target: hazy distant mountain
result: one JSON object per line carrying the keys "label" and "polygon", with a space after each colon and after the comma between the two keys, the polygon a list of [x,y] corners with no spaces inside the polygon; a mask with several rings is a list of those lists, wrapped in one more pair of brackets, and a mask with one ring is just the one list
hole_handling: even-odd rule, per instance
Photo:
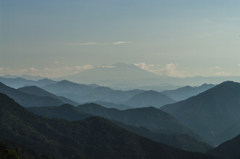
{"label": "hazy distant mountain", "polygon": [[169,90],[161,92],[161,93],[165,94],[176,101],[179,101],[184,100],[190,97],[194,96],[203,92],[215,86],[216,85],[210,84],[204,84],[198,87],[195,87],[187,86],[179,88],[175,90]]}
{"label": "hazy distant mountain", "polygon": [[4,84],[13,88],[18,88],[29,85],[34,85],[35,81],[23,79],[23,78],[16,77],[18,78],[8,78],[0,77],[0,82]]}
{"label": "hazy distant mountain", "polygon": [[28,87],[23,87],[18,89],[19,91],[34,95],[36,95],[42,97],[51,97],[61,100],[62,102],[70,104],[76,106],[80,104],[76,102],[64,97],[58,96],[57,96],[42,89],[36,86],[26,86]]}
{"label": "hazy distant mountain", "polygon": [[158,78],[159,76],[155,74],[142,69],[132,64],[117,63],[111,66],[105,66],[105,65],[98,67],[96,67],[92,69],[86,70],[80,73],[73,75],[63,77],[61,78],[65,79],[79,83],[95,83],[99,81],[108,80],[125,80],[147,78]]}
{"label": "hazy distant mountain", "polygon": [[90,103],[90,104],[79,105],[78,108],[83,111],[90,114],[99,116],[114,120],[116,120],[126,124],[135,126],[139,127],[143,127],[147,128],[151,131],[156,133],[167,134],[187,134],[194,137],[199,140],[204,141],[206,141],[205,140],[193,131],[182,124],[172,116],[171,115],[153,107],[143,108],[130,109],[124,110],[120,110],[112,108],[105,108],[101,106],[94,103]]}
{"label": "hazy distant mountain", "polygon": [[57,83],[46,86],[42,88],[47,91],[55,94],[59,96],[63,96],[70,99],[80,103],[91,102],[96,101],[115,102],[122,102],[127,100],[136,94],[142,92],[141,90],[134,90],[126,91],[114,90],[110,88],[106,87],[102,87],[94,84],[89,85],[83,84],[79,84],[75,83],[65,80],[64,80]]}
{"label": "hazy distant mountain", "polygon": [[42,97],[35,95],[30,94],[22,92],[13,88],[7,86],[0,82],[0,93],[3,93],[14,99],[17,102],[26,107],[35,106],[55,106],[64,104],[65,103],[56,98],[50,97]]}
{"label": "hazy distant mountain", "polygon": [[174,103],[176,102],[171,98],[164,94],[154,91],[144,91],[144,92],[137,94],[125,102],[126,105],[129,105],[135,107],[147,107],[152,106],[158,108],[164,105]]}
{"label": "hazy distant mountain", "polygon": [[29,80],[22,78],[18,77],[14,78],[10,78],[0,77],[0,82],[2,82],[4,84],[13,88],[18,88],[22,87],[36,85],[34,86],[42,87],[46,85],[52,84],[57,82],[49,79],[42,79],[37,81]]}
{"label": "hazy distant mountain", "polygon": [[19,105],[7,96],[3,94],[0,94],[0,137],[16,142],[28,148],[30,147],[39,153],[54,156],[59,159],[68,158],[92,158],[103,159],[107,158],[126,159],[138,158],[145,159],[165,158],[172,159],[209,159],[213,157],[198,153],[190,152],[182,150],[160,143],[155,142],[146,138],[136,135],[117,126],[108,120],[98,117],[91,117],[84,120],[71,122],[61,119],[51,119],[38,116],[28,111]]}
{"label": "hazy distant mountain", "polygon": [[240,153],[239,149],[240,145],[240,135],[237,136],[230,140],[220,145],[219,146],[208,151],[207,154],[217,157],[219,159],[239,159],[240,157]]}
{"label": "hazy distant mountain", "polygon": [[43,89],[54,94],[71,94],[84,95],[90,92],[91,92],[91,90],[99,86],[93,84],[91,85],[79,84],[65,80],[62,80],[62,81],[52,84],[44,86]]}
{"label": "hazy distant mountain", "polygon": [[196,96],[190,98],[186,100],[164,106],[160,109],[165,111],[171,114],[184,124],[192,129],[216,145],[220,144],[222,142],[221,138],[230,139],[234,137],[231,133],[226,134],[219,139],[219,135],[228,130],[234,124],[240,120],[240,83],[237,83],[228,81],[214,87]]}
{"label": "hazy distant mountain", "polygon": [[22,78],[23,78],[27,80],[31,80],[35,81],[40,80],[45,78],[46,77],[37,76],[23,75],[19,76],[13,75],[5,75],[1,77],[8,78],[19,78],[17,77]]}

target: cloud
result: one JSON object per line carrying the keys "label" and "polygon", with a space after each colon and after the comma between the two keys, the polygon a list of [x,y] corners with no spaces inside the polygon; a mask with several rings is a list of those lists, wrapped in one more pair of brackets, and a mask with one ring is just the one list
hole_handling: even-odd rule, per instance
{"label": "cloud", "polygon": [[128,42],[120,41],[119,42],[107,43],[99,43],[95,42],[81,43],[67,43],[67,45],[78,45],[82,46],[87,45],[117,45],[130,43],[132,42]]}
{"label": "cloud", "polygon": [[57,64],[60,62],[56,61],[53,63]]}
{"label": "cloud", "polygon": [[176,63],[172,63],[166,64],[166,66],[165,67],[161,67],[160,65],[151,64],[141,63],[137,63],[139,64],[134,64],[137,66],[143,69],[156,74],[160,75],[164,75],[172,77],[184,77],[184,73],[186,72],[182,71],[184,72],[177,71],[178,64]]}
{"label": "cloud", "polygon": [[240,18],[229,18],[225,20],[232,21],[240,21]]}
{"label": "cloud", "polygon": [[231,72],[225,73],[227,72],[216,72],[218,73],[214,73],[218,76],[231,76],[233,74]]}
{"label": "cloud", "polygon": [[217,66],[213,67],[216,69],[220,69],[222,67]]}
{"label": "cloud", "polygon": [[93,42],[89,42],[87,43],[68,43],[68,45],[97,45],[101,43]]}
{"label": "cloud", "polygon": [[85,65],[81,66],[74,66],[72,67],[68,66],[56,68],[50,68],[38,69],[31,67],[32,68],[20,69],[2,68],[0,68],[0,76],[8,74],[13,75],[19,76],[24,75],[40,76],[45,77],[53,78],[58,77],[69,75],[79,73],[85,70],[89,69],[93,69],[95,67],[92,65]]}
{"label": "cloud", "polygon": [[104,66],[100,66],[100,68],[115,68],[117,66],[112,66],[102,65]]}
{"label": "cloud", "polygon": [[121,42],[118,42],[112,43],[116,45],[129,43],[131,42],[127,42],[119,41]]}

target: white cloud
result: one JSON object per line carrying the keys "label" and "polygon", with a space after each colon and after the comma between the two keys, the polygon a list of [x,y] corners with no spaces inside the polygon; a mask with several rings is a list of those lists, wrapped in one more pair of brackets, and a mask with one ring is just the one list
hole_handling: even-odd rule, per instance
{"label": "white cloud", "polygon": [[104,66],[100,66],[100,68],[115,68],[117,66],[112,66],[102,65]]}
{"label": "white cloud", "polygon": [[78,45],[82,46],[87,45],[116,45],[123,44],[132,43],[130,42],[118,41],[120,42],[106,43],[99,43],[95,42],[81,43],[67,43],[67,45]]}
{"label": "white cloud", "polygon": [[233,74],[230,72],[226,73],[228,72],[216,72],[218,73],[214,73],[218,76],[231,76]]}
{"label": "white cloud", "polygon": [[68,45],[96,45],[101,43],[93,42],[89,42],[87,43],[68,43]]}
{"label": "white cloud", "polygon": [[117,44],[122,44],[131,43],[129,42],[124,42],[122,41],[113,43],[113,44],[117,45],[115,44],[119,45]]}
{"label": "white cloud", "polygon": [[216,69],[220,69],[222,67],[217,66],[213,67]]}
{"label": "white cloud", "polygon": [[240,18],[229,18],[225,20],[232,21],[240,21]]}
{"label": "white cloud", "polygon": [[165,66],[166,67],[162,67],[159,65],[151,64],[141,63],[137,63],[139,64],[134,64],[137,66],[143,69],[156,74],[161,75],[166,75],[172,77],[184,77],[184,73],[186,72],[181,72],[177,70],[177,68],[178,64],[176,63],[170,63]]}
{"label": "white cloud", "polygon": [[57,64],[60,62],[56,61],[53,63]]}
{"label": "white cloud", "polygon": [[36,76],[40,76],[52,78],[57,77],[69,75],[79,73],[85,70],[89,69],[93,69],[95,67],[92,65],[85,65],[81,66],[74,66],[72,67],[68,66],[56,68],[50,68],[38,69],[31,67],[32,68],[20,69],[2,68],[0,68],[0,76],[8,74],[13,75],[19,76],[27,74],[28,75]]}

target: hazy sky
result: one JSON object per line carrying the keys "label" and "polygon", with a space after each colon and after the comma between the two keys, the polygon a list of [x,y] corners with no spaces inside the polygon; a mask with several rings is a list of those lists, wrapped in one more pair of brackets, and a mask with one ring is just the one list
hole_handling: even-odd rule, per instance
{"label": "hazy sky", "polygon": [[163,72],[169,71],[168,75],[181,77],[198,75],[205,76],[228,75],[240,75],[240,0],[0,0],[0,52],[0,75],[9,74],[15,74],[19,75],[24,74],[39,75],[52,77],[79,72],[85,69],[90,69],[94,66],[99,66],[103,64],[110,65],[119,62],[136,65],[143,68],[159,74]]}

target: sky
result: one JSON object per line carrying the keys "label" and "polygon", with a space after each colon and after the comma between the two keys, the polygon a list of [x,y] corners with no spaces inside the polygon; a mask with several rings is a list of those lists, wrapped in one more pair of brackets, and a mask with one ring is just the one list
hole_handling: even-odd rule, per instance
{"label": "sky", "polygon": [[34,75],[38,75],[46,77],[57,77],[80,72],[84,70],[89,69],[103,65],[112,65],[119,62],[129,64],[134,64],[139,67],[160,75],[167,71],[167,76],[178,77],[207,76],[240,76],[240,0],[100,0],[0,0],[0,75],[10,74],[15,75],[21,75],[25,74]]}

